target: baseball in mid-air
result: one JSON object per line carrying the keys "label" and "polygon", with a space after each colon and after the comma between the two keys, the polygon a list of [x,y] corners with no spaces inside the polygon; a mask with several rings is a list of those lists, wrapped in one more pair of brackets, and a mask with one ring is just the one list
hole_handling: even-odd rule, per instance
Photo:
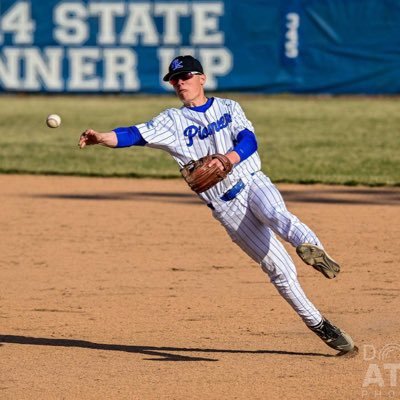
{"label": "baseball in mid-air", "polygon": [[56,128],[60,126],[61,124],[61,118],[59,115],[55,114],[51,114],[47,116],[46,122],[47,126],[51,128]]}

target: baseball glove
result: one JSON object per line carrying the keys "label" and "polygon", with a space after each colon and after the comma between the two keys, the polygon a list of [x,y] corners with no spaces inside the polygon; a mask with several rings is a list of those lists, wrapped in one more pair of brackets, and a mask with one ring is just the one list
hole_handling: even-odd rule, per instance
{"label": "baseball glove", "polygon": [[[214,154],[205,156],[196,161],[192,160],[187,164],[182,167],[180,171],[183,177],[191,189],[197,193],[201,193],[206,191],[225,178],[229,174],[233,167],[231,161],[224,154]],[[210,165],[210,161],[217,159],[223,164],[223,171],[216,165]]]}

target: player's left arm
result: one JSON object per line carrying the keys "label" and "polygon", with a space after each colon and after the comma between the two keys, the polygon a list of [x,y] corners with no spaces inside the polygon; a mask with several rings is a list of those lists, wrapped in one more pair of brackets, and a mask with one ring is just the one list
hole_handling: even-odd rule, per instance
{"label": "player's left arm", "polygon": [[[232,151],[231,151],[224,155],[230,160],[233,165],[237,164],[251,156],[257,150],[258,146],[256,138],[253,132],[247,129],[243,129],[245,130],[240,131],[237,137],[236,144]],[[217,164],[221,170],[223,167],[218,159],[214,159],[214,160],[210,162],[210,165]]]}
{"label": "player's left arm", "polygon": [[233,151],[226,154],[232,163],[236,164],[245,160],[257,151],[258,146],[253,126],[244,113],[244,112],[239,103],[232,101],[231,105],[232,129],[232,138],[235,144]]}
{"label": "player's left arm", "polygon": [[232,152],[237,154],[239,158],[238,162],[243,161],[249,157],[255,152],[257,151],[258,147],[257,141],[254,132],[253,132],[246,128],[239,132],[237,136],[236,144]]}
{"label": "player's left arm", "polygon": [[[236,102],[232,102],[232,138],[234,141],[235,145],[232,151],[225,154],[232,163],[233,165],[245,160],[258,150],[258,146],[256,138],[254,133],[254,129],[250,121],[246,117],[240,105]],[[209,164],[219,164],[220,169],[224,168],[216,158]]]}

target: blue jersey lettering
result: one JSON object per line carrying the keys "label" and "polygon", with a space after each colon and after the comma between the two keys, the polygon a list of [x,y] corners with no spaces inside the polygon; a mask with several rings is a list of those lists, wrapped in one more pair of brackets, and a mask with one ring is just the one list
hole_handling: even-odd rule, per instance
{"label": "blue jersey lettering", "polygon": [[184,129],[183,135],[189,139],[186,143],[189,148],[193,145],[193,138],[197,135],[200,140],[204,140],[209,136],[214,134],[222,129],[226,128],[232,121],[231,114],[226,113],[216,121],[211,123],[206,127],[191,125]]}

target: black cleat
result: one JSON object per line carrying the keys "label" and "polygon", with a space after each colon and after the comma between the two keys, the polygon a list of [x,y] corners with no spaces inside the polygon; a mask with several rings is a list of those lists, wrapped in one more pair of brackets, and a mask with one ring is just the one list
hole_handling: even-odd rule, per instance
{"label": "black cleat", "polygon": [[299,256],[306,264],[311,265],[315,269],[322,273],[326,278],[332,279],[336,277],[340,271],[340,267],[338,263],[329,256],[325,250],[315,245],[306,243],[296,246],[296,251]]}
{"label": "black cleat", "polygon": [[341,355],[355,350],[354,343],[352,339],[348,334],[332,324],[327,320],[324,317],[319,325],[312,327],[308,327],[316,334],[330,347],[341,352]]}

